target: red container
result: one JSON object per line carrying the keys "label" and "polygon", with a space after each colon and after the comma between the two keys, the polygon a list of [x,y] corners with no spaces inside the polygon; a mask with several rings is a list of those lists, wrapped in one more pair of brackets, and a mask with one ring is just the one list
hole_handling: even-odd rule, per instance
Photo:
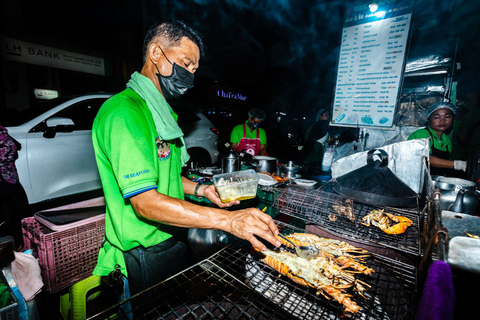
{"label": "red container", "polygon": [[52,232],[37,222],[34,217],[28,217],[22,220],[22,230],[25,249],[33,249],[38,255],[39,262],[41,269],[42,277],[46,290],[50,293],[56,292],[69,286],[92,275],[93,270],[96,265],[99,249],[103,240],[105,232],[105,218],[63,231]]}

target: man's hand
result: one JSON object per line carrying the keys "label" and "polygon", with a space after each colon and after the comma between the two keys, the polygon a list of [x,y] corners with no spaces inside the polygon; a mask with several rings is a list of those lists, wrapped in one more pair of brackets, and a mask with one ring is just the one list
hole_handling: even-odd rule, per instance
{"label": "man's hand", "polygon": [[204,196],[212,202],[221,208],[225,208],[230,207],[234,205],[237,205],[241,202],[238,200],[233,200],[227,203],[223,203],[221,200],[219,195],[214,185],[209,185],[204,187],[207,187],[205,188],[200,188],[199,193],[200,196]]}
{"label": "man's hand", "polygon": [[249,241],[253,246],[262,251],[266,250],[266,246],[254,236],[256,235],[264,239],[278,247],[282,243],[275,237],[279,232],[272,218],[268,215],[255,208],[246,209],[234,211],[230,211],[227,218],[228,222],[228,229],[227,231],[239,238]]}

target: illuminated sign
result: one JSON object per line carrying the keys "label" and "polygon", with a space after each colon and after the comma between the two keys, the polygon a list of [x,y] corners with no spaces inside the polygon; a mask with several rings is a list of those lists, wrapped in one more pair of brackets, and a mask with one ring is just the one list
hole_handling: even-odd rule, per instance
{"label": "illuminated sign", "polygon": [[388,0],[377,3],[378,7],[363,5],[347,11],[342,32],[341,45],[337,69],[336,87],[334,92],[333,111],[331,125],[361,127],[392,128],[401,91],[409,31],[412,18],[413,4],[412,0]]}
{"label": "illuminated sign", "polygon": [[3,59],[16,62],[27,63],[44,66],[82,72],[100,75],[105,75],[105,66],[104,59],[96,57],[50,47],[34,44],[5,37],[3,37],[1,43],[1,54]]}
{"label": "illuminated sign", "polygon": [[36,99],[43,99],[45,100],[58,98],[58,91],[54,90],[40,89],[34,89],[34,94]]}
{"label": "illuminated sign", "polygon": [[247,97],[239,93],[226,92],[222,90],[218,90],[217,92],[217,96],[222,98],[238,100],[245,101],[247,100]]}

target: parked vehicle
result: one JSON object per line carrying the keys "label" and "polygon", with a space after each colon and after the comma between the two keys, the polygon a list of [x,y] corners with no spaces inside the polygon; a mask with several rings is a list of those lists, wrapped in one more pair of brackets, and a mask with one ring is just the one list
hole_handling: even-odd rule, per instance
{"label": "parked vehicle", "polygon": [[[96,93],[76,96],[63,97],[45,102],[33,108],[20,112],[5,125],[10,135],[23,145],[16,163],[20,181],[24,188],[30,204],[101,189],[101,183],[96,165],[92,143],[91,132],[93,121],[100,107],[113,94],[105,93]],[[173,109],[179,116],[179,124],[185,135],[185,141],[193,166],[207,166],[218,161],[217,143],[218,139],[217,131],[214,126],[203,114],[193,112],[178,106]]]}

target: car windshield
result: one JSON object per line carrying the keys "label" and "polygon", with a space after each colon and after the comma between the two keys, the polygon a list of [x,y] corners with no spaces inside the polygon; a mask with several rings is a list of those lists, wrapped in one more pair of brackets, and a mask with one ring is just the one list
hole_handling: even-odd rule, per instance
{"label": "car windshield", "polygon": [[59,105],[60,104],[73,98],[71,95],[66,97],[62,97],[51,100],[46,101],[39,104],[35,106],[30,107],[27,109],[9,114],[5,119],[3,119],[2,124],[6,127],[18,126],[26,122],[31,120],[49,110]]}

